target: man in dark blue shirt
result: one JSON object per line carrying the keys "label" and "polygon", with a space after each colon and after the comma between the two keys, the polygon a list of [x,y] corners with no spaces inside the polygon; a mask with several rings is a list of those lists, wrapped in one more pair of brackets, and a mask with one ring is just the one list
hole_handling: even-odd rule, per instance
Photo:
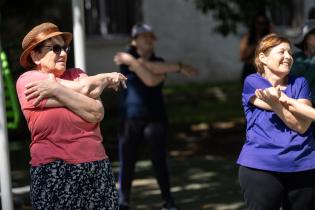
{"label": "man in dark blue shirt", "polygon": [[170,72],[180,72],[187,76],[194,76],[197,72],[193,67],[179,63],[165,63],[163,59],[158,57],[154,53],[154,45],[156,38],[150,26],[143,24],[136,24],[132,30],[132,41],[129,49],[125,52],[120,52],[115,55],[114,60],[116,64],[120,66],[121,73],[127,77],[127,88],[123,91],[121,99],[121,129],[119,135],[119,153],[120,161],[119,184],[119,201],[121,210],[125,210],[129,209],[130,194],[132,182],[134,175],[135,165],[139,151],[139,146],[145,143],[148,147],[150,157],[161,192],[164,202],[162,210],[178,210],[170,191],[170,180],[167,162],[166,141],[167,119],[162,90],[166,74]]}

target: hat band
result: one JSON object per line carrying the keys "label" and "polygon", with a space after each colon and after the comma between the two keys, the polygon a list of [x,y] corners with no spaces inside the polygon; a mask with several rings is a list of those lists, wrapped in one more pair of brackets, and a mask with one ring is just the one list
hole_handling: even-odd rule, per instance
{"label": "hat band", "polygon": [[56,32],[61,32],[57,29],[59,28],[48,28],[47,30],[36,35],[36,37],[34,37],[34,39],[30,42],[28,46],[30,46],[34,44],[38,43],[45,40],[46,37],[50,34]]}

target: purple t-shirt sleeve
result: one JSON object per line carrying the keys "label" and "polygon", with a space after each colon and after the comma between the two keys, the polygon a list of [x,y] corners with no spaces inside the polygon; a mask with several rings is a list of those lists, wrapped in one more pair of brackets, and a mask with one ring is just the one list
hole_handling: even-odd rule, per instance
{"label": "purple t-shirt sleeve", "polygon": [[252,98],[255,94],[255,90],[258,89],[263,89],[271,87],[271,84],[265,79],[258,74],[256,73],[257,74],[252,74],[247,77],[246,78],[244,82],[243,93],[242,91],[243,102],[244,104],[248,104],[250,102],[251,96]]}
{"label": "purple t-shirt sleeve", "polygon": [[307,81],[304,77],[296,77],[294,83],[300,84],[295,86],[297,87],[295,91],[292,91],[292,98],[299,99],[306,99],[311,100],[311,93],[309,85]]}

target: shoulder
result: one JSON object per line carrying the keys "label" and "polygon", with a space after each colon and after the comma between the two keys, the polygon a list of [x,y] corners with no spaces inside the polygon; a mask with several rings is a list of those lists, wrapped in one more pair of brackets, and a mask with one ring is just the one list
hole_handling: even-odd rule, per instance
{"label": "shoulder", "polygon": [[262,84],[266,84],[266,85],[268,84],[269,86],[269,82],[263,77],[259,74],[258,73],[254,73],[249,75],[245,78],[244,83],[244,84],[248,83],[249,84],[256,84],[254,83]]}
{"label": "shoulder", "polygon": [[165,62],[165,61],[162,57],[154,56],[152,60],[154,61]]}
{"label": "shoulder", "polygon": [[45,73],[35,70],[31,70],[29,71],[28,71],[19,76],[19,78],[17,80],[17,84],[21,83],[34,81],[46,79],[48,75],[49,74]]}
{"label": "shoulder", "polygon": [[248,42],[249,37],[249,33],[245,33],[241,38],[240,44],[247,44]]}
{"label": "shoulder", "polygon": [[139,56],[137,52],[136,47],[132,46],[130,46],[126,48],[125,51],[125,52],[130,54],[135,57]]}
{"label": "shoulder", "polygon": [[241,40],[248,40],[249,36],[249,33],[248,32],[244,34],[241,38]]}
{"label": "shoulder", "polygon": [[156,55],[154,51],[150,59],[151,61],[155,61],[164,62],[165,60],[161,57]]}
{"label": "shoulder", "polygon": [[268,81],[259,74],[258,73],[255,73],[251,74],[245,78],[243,88],[243,93],[253,92],[257,89],[263,89],[267,88],[271,86],[270,82]]}
{"label": "shoulder", "polygon": [[289,75],[289,83],[291,83],[293,85],[301,85],[306,84],[308,83],[306,79],[304,79],[306,78],[302,76],[298,76],[290,74]]}
{"label": "shoulder", "polygon": [[82,69],[78,68],[69,68],[71,69],[67,69],[63,75],[61,77],[62,79],[66,79],[73,80],[78,79],[84,77],[86,77],[87,76],[86,71],[85,73]]}

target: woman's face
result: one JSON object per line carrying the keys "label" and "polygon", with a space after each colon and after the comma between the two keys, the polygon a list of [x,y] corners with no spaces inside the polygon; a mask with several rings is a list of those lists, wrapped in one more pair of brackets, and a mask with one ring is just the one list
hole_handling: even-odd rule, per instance
{"label": "woman's face", "polygon": [[315,34],[309,34],[306,38],[306,55],[311,57],[315,55]]}
{"label": "woman's face", "polygon": [[34,52],[35,54],[35,58],[36,60],[33,59],[39,70],[40,71],[48,73],[52,73],[57,77],[61,76],[64,72],[66,69],[67,56],[67,52],[63,49],[59,52],[54,52],[53,48],[58,49],[58,45],[59,46],[63,48],[66,47],[62,36],[57,36],[51,38],[44,42],[41,48],[38,52]]}
{"label": "woman's face", "polygon": [[261,60],[264,64],[265,74],[268,70],[268,72],[281,76],[284,76],[288,74],[290,70],[293,63],[292,52],[290,45],[284,42],[270,49],[269,53],[267,53],[263,54]]}
{"label": "woman's face", "polygon": [[135,38],[136,47],[140,50],[144,52],[153,52],[154,48],[155,38],[153,34],[151,33],[143,33],[139,35]]}

